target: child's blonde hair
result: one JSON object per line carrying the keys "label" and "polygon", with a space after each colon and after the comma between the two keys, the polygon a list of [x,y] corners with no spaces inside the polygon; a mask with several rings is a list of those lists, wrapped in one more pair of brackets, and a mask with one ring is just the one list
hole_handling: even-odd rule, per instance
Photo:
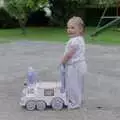
{"label": "child's blonde hair", "polygon": [[77,24],[78,26],[83,28],[83,32],[85,30],[85,26],[84,22],[81,17],[75,16],[71,17],[68,21],[68,23],[70,23]]}

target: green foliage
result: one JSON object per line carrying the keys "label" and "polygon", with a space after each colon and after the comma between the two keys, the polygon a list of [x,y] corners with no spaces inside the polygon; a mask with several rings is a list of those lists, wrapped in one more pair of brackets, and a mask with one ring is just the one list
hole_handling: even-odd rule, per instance
{"label": "green foliage", "polygon": [[5,8],[8,13],[12,16],[16,18],[19,22],[20,26],[23,30],[24,33],[24,31],[25,25],[27,21],[28,17],[30,13],[41,8],[48,3],[48,0],[6,0],[5,3]]}
{"label": "green foliage", "polygon": [[42,7],[48,4],[48,0],[27,0],[26,6],[32,10],[33,11],[35,11],[41,8],[44,8]]}
{"label": "green foliage", "polygon": [[26,9],[26,5],[24,1],[24,3],[20,2],[23,0],[19,0],[18,2],[15,0],[9,0],[6,4],[6,9],[7,11],[10,15],[15,17],[16,19],[23,18],[25,17],[28,11],[28,9]]}
{"label": "green foliage", "polygon": [[39,9],[48,3],[48,0],[6,0],[5,4],[6,2],[6,7],[5,7],[9,14],[12,16],[16,17],[18,19],[19,18],[23,18],[28,16],[30,14],[28,13]]}

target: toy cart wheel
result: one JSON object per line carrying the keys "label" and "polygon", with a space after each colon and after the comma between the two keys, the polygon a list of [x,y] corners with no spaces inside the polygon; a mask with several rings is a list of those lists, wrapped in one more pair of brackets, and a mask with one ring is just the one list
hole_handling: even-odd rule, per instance
{"label": "toy cart wheel", "polygon": [[56,97],[52,99],[51,105],[54,110],[61,110],[63,108],[64,102],[61,98],[57,97]]}
{"label": "toy cart wheel", "polygon": [[27,102],[26,105],[26,109],[30,111],[34,110],[36,106],[36,101],[32,100],[31,100]]}
{"label": "toy cart wheel", "polygon": [[42,111],[46,109],[46,105],[45,101],[41,100],[40,100],[36,102],[36,106],[37,110]]}

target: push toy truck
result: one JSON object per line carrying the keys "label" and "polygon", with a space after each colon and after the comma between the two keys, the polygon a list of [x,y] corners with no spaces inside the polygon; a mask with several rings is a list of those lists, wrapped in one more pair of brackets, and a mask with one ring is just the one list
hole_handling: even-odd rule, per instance
{"label": "push toy truck", "polygon": [[31,86],[27,86],[23,89],[22,93],[21,102],[20,100],[20,105],[26,108],[26,109],[31,111],[36,109],[40,111],[41,111],[45,110],[47,106],[51,106],[54,110],[60,110],[65,106],[67,106],[66,100],[66,96],[65,93],[61,93],[60,90],[60,86],[61,88],[60,82],[39,82],[41,83],[37,83]]}

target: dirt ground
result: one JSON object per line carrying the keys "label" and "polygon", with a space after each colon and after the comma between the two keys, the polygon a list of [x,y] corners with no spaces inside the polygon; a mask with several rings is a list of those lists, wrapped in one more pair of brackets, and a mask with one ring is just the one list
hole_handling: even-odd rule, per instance
{"label": "dirt ground", "polygon": [[58,120],[120,120],[120,46],[114,46],[92,45],[86,45],[87,49],[86,50],[86,55],[88,67],[88,72],[86,76],[85,83],[85,102],[83,108],[79,110],[75,110],[69,111],[65,109],[60,111],[47,110],[42,112],[38,111],[28,111],[21,108],[19,104],[21,92],[23,85],[24,80],[25,80],[28,67],[31,66],[39,73],[39,80],[44,81],[44,80],[51,81],[59,80],[59,74],[58,67],[60,59],[64,51],[64,44],[58,43],[38,42],[18,41],[20,42],[0,44],[0,120]]}

